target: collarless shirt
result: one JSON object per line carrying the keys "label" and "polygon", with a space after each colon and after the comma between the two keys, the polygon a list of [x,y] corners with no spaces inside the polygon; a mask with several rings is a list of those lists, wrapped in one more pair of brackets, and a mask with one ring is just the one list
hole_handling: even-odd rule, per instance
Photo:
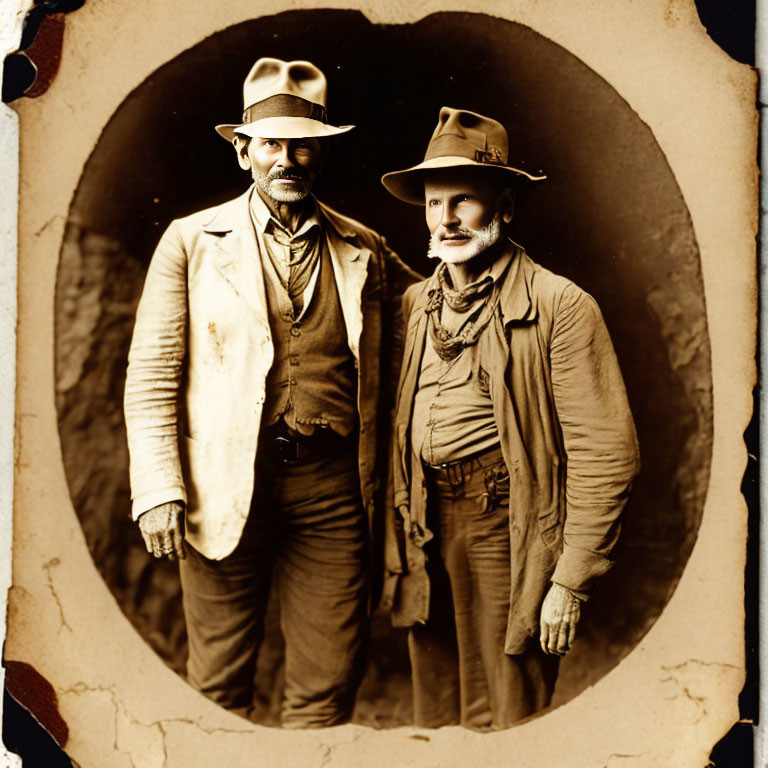
{"label": "collarless shirt", "polygon": [[[492,448],[499,444],[499,436],[494,417],[488,375],[482,366],[477,343],[467,347],[452,361],[444,361],[438,355],[429,336],[424,347],[412,419],[412,443],[414,452],[427,464],[433,466],[460,460]],[[490,281],[494,283],[504,280],[516,248],[505,248],[504,252],[491,266],[487,272],[467,287],[478,285]],[[476,308],[476,304],[464,312],[455,312],[443,301],[440,323],[453,334],[461,330]]]}

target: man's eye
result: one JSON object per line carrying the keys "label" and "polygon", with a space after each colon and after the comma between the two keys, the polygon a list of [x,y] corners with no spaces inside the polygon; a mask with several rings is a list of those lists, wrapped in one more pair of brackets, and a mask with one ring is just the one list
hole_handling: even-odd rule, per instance
{"label": "man's eye", "polygon": [[439,200],[434,199],[430,199],[427,204],[431,207],[435,207],[439,205],[441,205],[440,204]]}

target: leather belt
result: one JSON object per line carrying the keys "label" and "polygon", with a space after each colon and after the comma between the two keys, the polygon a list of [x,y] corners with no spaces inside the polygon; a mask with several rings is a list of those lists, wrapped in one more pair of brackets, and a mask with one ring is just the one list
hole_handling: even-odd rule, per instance
{"label": "leather belt", "polygon": [[445,479],[452,487],[460,487],[471,474],[479,469],[486,469],[503,461],[502,449],[498,446],[459,460],[438,465],[426,465],[426,469],[433,477]]}
{"label": "leather belt", "polygon": [[306,435],[291,429],[282,420],[263,430],[260,440],[260,453],[271,461],[288,465],[307,463],[331,456],[336,456],[353,449],[355,444],[354,433],[344,437],[327,426],[319,426],[311,433]]}

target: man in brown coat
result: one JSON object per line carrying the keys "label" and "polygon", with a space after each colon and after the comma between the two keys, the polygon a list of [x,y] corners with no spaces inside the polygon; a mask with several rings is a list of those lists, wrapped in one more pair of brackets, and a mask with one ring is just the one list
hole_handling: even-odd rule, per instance
{"label": "man in brown coat", "polygon": [[245,82],[243,124],[217,126],[219,133],[234,144],[240,166],[251,173],[254,183],[241,197],[171,223],[151,261],[136,319],[125,392],[133,510],[148,550],[158,557],[179,558],[189,648],[188,681],[222,706],[247,714],[253,700],[254,671],[273,574],[285,641],[285,689],[281,720],[286,728],[335,725],[349,719],[362,673],[369,597],[370,532],[383,491],[389,418],[399,355],[401,293],[416,277],[372,230],[327,208],[309,193],[327,155],[329,138],[352,129],[327,123],[325,76],[308,61],[257,60]]}
{"label": "man in brown coat", "polygon": [[384,186],[399,199],[424,206],[431,237],[429,254],[441,261],[433,275],[405,292],[406,340],[396,411],[394,506],[387,543],[388,594],[396,625],[408,626],[416,724],[435,727],[455,723],[478,729],[504,728],[546,706],[552,697],[559,657],[571,648],[580,611],[595,579],[612,566],[608,557],[619,535],[619,517],[639,465],[635,431],[615,353],[597,305],[591,297],[568,280],[537,265],[506,233],[514,213],[514,179],[541,180],[507,164],[508,138],[501,123],[471,112],[443,107],[423,164],[383,176]]}

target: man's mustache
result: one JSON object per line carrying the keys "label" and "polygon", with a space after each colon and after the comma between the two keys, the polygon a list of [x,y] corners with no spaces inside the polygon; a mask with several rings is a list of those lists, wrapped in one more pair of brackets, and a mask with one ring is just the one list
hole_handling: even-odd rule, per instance
{"label": "man's mustache", "polygon": [[284,179],[289,180],[304,181],[308,181],[308,175],[304,170],[298,169],[284,169],[270,172],[267,177],[269,181]]}
{"label": "man's mustache", "polygon": [[477,234],[476,230],[461,228],[462,227],[448,228],[443,227],[435,233],[438,240],[442,240],[448,237],[453,237],[458,236],[468,238],[474,238]]}

